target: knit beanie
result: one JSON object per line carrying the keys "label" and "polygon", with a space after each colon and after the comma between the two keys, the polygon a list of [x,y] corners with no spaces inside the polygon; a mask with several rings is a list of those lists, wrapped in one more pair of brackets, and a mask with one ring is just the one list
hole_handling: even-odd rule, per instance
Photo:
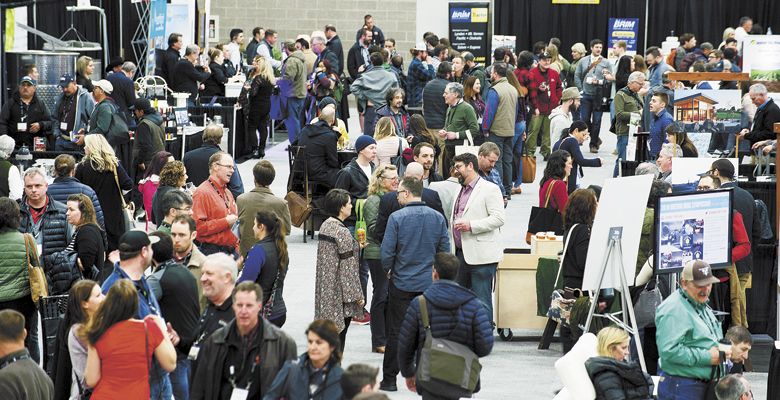
{"label": "knit beanie", "polygon": [[355,150],[358,154],[359,153],[364,149],[370,145],[372,144],[376,144],[376,142],[373,137],[372,137],[368,135],[361,135],[356,139],[355,144]]}

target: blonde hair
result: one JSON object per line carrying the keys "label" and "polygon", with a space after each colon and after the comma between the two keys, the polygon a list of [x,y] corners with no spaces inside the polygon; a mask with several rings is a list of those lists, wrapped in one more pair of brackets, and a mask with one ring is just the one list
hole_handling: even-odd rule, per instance
{"label": "blonde hair", "polygon": [[84,74],[89,63],[93,61],[91,57],[84,55],[77,59],[76,66],[76,71],[78,75],[86,76]]}
{"label": "blonde hair", "polygon": [[623,330],[616,327],[610,326],[602,329],[598,332],[597,339],[597,351],[599,356],[606,357],[612,357],[612,351],[614,347],[627,341],[629,338],[628,334]]}
{"label": "blonde hair", "polygon": [[377,141],[389,137],[397,137],[396,130],[391,117],[382,117],[377,121],[374,134],[374,139]]}
{"label": "blonde hair", "polygon": [[368,191],[368,196],[374,195],[378,195],[383,192],[382,179],[383,181],[385,172],[390,171],[397,171],[396,166],[391,164],[385,164],[376,168],[373,174],[372,173],[372,178],[369,184]]}
{"label": "blonde hair", "polygon": [[259,66],[252,72],[252,78],[261,75],[273,85],[277,84],[271,64],[262,56],[256,56],[253,61]]}
{"label": "blonde hair", "polygon": [[115,154],[114,151],[103,135],[98,134],[85,135],[85,154],[84,161],[88,161],[92,167],[99,172],[103,172],[107,171],[111,172],[115,171],[118,164],[118,159]]}

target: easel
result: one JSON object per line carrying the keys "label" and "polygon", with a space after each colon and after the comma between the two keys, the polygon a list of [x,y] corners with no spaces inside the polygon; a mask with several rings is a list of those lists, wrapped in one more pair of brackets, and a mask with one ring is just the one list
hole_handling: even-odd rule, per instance
{"label": "easel", "polygon": [[[591,322],[594,316],[608,319],[629,333],[634,338],[636,345],[640,364],[643,371],[647,373],[639,332],[628,286],[626,275],[623,267],[622,236],[623,227],[611,227],[609,231],[609,236],[605,258],[599,274],[598,286],[591,296],[591,303],[584,331],[588,333]],[[614,314],[622,313],[623,319],[619,320],[615,315],[610,313],[600,314],[595,313],[596,306],[598,302],[598,295],[602,287],[604,277],[610,265],[611,257],[617,257],[617,268],[619,272],[622,307],[622,311]]]}

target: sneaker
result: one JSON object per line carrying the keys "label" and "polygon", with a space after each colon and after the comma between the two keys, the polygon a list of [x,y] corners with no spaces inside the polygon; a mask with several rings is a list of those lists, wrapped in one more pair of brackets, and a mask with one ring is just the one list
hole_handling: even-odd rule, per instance
{"label": "sneaker", "polygon": [[352,319],[352,323],[358,325],[366,325],[370,324],[371,318],[370,313],[364,309],[363,311],[363,315],[362,317],[354,318]]}
{"label": "sneaker", "polygon": [[379,386],[379,390],[389,392],[394,392],[398,391],[397,385],[395,383],[391,383],[383,381],[382,381]]}
{"label": "sneaker", "polygon": [[613,149],[612,155],[618,155],[618,151],[616,148],[614,151]]}
{"label": "sneaker", "polygon": [[522,194],[522,188],[519,186],[515,187],[513,187],[511,191],[512,194]]}
{"label": "sneaker", "polygon": [[590,148],[590,152],[594,154],[597,154],[599,149],[597,146],[591,145]]}

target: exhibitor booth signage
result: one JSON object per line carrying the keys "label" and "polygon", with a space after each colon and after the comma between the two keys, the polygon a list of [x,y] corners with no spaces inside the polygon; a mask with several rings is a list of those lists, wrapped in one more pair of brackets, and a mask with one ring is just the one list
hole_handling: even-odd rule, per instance
{"label": "exhibitor booth signage", "polygon": [[453,48],[459,52],[468,51],[472,53],[475,57],[475,61],[479,63],[485,63],[488,59],[489,44],[488,35],[489,9],[489,2],[459,2],[455,3],[449,3],[449,37]]}
{"label": "exhibitor booth signage", "polygon": [[627,45],[626,54],[629,55],[634,55],[637,51],[637,40],[639,32],[639,18],[609,18],[608,41],[608,47],[610,50],[610,54],[615,45],[619,41],[625,41]]}

